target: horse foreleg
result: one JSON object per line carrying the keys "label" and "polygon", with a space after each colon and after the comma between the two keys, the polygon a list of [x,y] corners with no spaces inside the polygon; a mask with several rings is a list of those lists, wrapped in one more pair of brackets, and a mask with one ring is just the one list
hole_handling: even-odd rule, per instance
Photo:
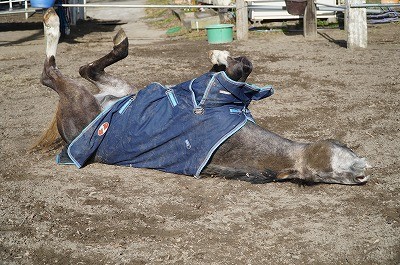
{"label": "horse foreleg", "polygon": [[95,95],[100,103],[104,97],[111,95],[115,97],[121,97],[130,94],[135,93],[134,87],[126,81],[118,77],[110,75],[104,71],[105,68],[127,57],[128,53],[129,44],[128,39],[124,31],[120,29],[113,39],[114,46],[112,51],[106,55],[101,58],[79,68],[79,72],[81,76],[94,84],[100,90],[99,94]]}

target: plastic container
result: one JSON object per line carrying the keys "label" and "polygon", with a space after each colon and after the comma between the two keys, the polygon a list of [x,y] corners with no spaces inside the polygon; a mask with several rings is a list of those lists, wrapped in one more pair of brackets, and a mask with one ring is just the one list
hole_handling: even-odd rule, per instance
{"label": "plastic container", "polygon": [[235,25],[229,24],[213,24],[215,25],[210,25],[206,27],[207,33],[208,43],[213,44],[215,44],[228,43],[233,41],[233,26]]}
{"label": "plastic container", "polygon": [[31,7],[38,8],[49,8],[53,6],[55,2],[55,0],[30,0],[30,3]]}

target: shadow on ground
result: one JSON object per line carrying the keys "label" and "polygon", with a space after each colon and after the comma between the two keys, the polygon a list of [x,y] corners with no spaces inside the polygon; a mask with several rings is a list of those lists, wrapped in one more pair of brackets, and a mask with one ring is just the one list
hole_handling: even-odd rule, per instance
{"label": "shadow on ground", "polygon": [[84,21],[78,21],[76,26],[71,26],[71,33],[68,35],[63,35],[62,34],[60,42],[75,43],[79,43],[78,39],[84,36],[94,32],[102,32],[104,33],[109,32],[113,32],[116,26],[123,24],[125,24],[117,20],[104,20],[92,19],[90,18]]}
{"label": "shadow on ground", "polygon": [[[17,45],[28,41],[32,41],[36,39],[41,38],[43,34],[42,13],[37,13],[27,19],[25,19],[21,14],[12,16],[12,21],[1,21],[5,19],[0,19],[0,32],[26,31],[26,35],[21,38],[17,39],[12,38],[7,40],[7,39],[1,40],[0,46],[8,46]],[[110,32],[114,31],[115,27],[124,23],[118,20],[101,20],[89,18],[84,21],[82,20],[78,21],[77,25],[71,26],[71,30],[69,35],[61,35],[60,42],[74,43],[78,43],[80,41],[78,39],[84,36],[94,32]]]}

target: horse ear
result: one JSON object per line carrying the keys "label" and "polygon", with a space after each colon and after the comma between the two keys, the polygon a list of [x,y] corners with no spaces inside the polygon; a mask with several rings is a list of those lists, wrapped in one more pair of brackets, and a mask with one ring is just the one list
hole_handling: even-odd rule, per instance
{"label": "horse ear", "polygon": [[279,171],[276,177],[276,179],[281,180],[297,179],[301,179],[299,171],[291,169],[284,169],[286,170]]}
{"label": "horse ear", "polygon": [[350,167],[356,170],[363,170],[368,168],[372,168],[371,167],[370,163],[369,165],[365,158],[359,158],[353,163],[354,164]]}

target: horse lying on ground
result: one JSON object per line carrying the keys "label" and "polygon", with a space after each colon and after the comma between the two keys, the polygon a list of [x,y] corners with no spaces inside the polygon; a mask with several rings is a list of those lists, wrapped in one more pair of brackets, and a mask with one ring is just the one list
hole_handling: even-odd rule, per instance
{"label": "horse lying on ground", "polygon": [[[66,145],[61,157],[80,167],[93,162],[158,169],[163,171],[196,176],[210,175],[259,183],[287,180],[301,180],[317,183],[364,184],[370,179],[365,172],[369,166],[364,158],[358,157],[352,150],[334,140],[325,140],[312,143],[301,143],[289,140],[258,126],[254,121],[248,108],[251,101],[265,98],[273,93],[272,87],[258,87],[244,83],[252,70],[252,63],[245,57],[232,58],[227,51],[212,51],[209,56],[214,65],[210,71],[197,78],[172,87],[165,87],[156,83],[137,91],[126,81],[106,73],[105,68],[128,56],[128,39],[121,29],[113,39],[114,45],[113,50],[102,58],[81,67],[79,71],[80,75],[94,84],[99,88],[101,93],[94,95],[73,80],[63,75],[56,65],[55,57],[59,34],[59,24],[57,14],[50,8],[44,16],[44,23],[46,42],[46,57],[41,82],[56,91],[60,97],[56,115],[57,128]],[[162,114],[160,119],[154,114]],[[211,130],[214,135],[207,135]]]}

